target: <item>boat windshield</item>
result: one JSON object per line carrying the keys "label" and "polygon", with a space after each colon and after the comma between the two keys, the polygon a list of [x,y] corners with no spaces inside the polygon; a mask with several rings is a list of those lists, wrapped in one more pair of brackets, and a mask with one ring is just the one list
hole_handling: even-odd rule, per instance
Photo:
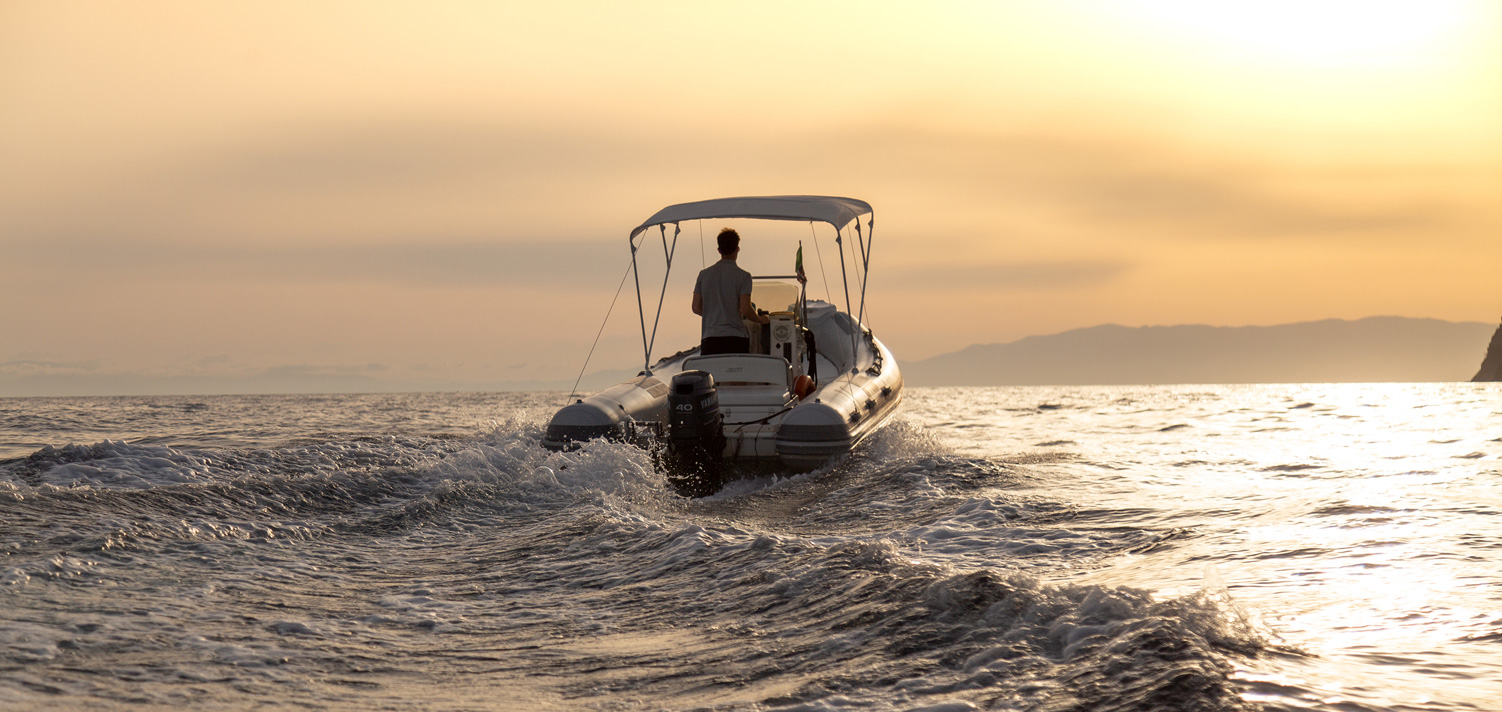
{"label": "boat windshield", "polygon": [[751,297],[753,304],[758,308],[769,312],[794,311],[799,298],[800,292],[799,286],[796,282],[777,278],[754,277],[753,290]]}

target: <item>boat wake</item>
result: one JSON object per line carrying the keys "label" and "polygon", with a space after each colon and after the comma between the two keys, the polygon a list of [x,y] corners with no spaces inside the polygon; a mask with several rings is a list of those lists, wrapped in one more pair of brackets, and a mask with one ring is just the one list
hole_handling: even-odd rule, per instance
{"label": "boat wake", "polygon": [[470,437],[372,436],[253,449],[192,449],[111,441],[46,449],[0,463],[0,496],[8,510],[0,602],[17,612],[0,629],[0,662],[21,672],[0,684],[0,698],[23,705],[101,698],[167,704],[186,695],[210,705],[299,698],[352,707],[423,698],[443,707],[482,700],[525,699],[534,707],[622,706],[823,709],[1238,709],[1241,703],[1230,675],[1238,659],[1259,653],[1264,640],[1214,591],[1161,601],[1137,589],[1067,583],[1068,572],[1165,538],[1165,533],[1110,525],[1047,493],[1027,463],[958,455],[900,417],[857,450],[808,473],[777,473],[739,481],[710,498],[677,497],[641,448],[601,440],[559,453],[538,446],[542,423],[517,418]]}

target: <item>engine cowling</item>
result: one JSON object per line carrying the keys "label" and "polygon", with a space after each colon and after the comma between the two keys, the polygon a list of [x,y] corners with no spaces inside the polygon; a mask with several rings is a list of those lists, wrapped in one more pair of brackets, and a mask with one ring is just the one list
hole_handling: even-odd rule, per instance
{"label": "engine cowling", "polygon": [[705,371],[691,370],[674,375],[668,397],[669,419],[664,465],[669,483],[682,495],[690,497],[708,496],[723,487],[723,455],[726,441],[723,432],[723,424],[713,375]]}

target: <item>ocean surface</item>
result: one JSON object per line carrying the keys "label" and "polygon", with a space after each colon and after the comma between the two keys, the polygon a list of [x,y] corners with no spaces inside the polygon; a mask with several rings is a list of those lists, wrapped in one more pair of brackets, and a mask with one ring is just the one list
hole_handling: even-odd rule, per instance
{"label": "ocean surface", "polygon": [[854,454],[812,474],[742,480],[715,497],[691,502],[671,494],[643,451],[602,442],[562,455],[537,444],[561,393],[0,399],[0,709],[695,710],[1502,710],[1502,388],[1495,384],[1330,385],[908,389],[900,419]]}

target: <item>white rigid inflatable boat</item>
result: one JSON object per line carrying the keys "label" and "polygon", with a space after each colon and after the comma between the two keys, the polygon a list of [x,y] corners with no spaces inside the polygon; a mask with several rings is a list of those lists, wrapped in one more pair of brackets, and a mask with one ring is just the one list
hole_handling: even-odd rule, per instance
{"label": "white rigid inflatable boat", "polygon": [[[795,471],[811,470],[852,449],[891,420],[901,402],[903,379],[893,356],[861,321],[873,223],[871,206],[856,199],[818,196],[781,196],[720,199],[668,206],[630,233],[634,267],[639,238],[649,227],[659,227],[669,271],[681,221],[738,218],[823,222],[835,227],[848,308],[842,311],[831,303],[809,299],[797,276],[753,276],[752,302],[771,318],[767,326],[747,321],[752,343],[751,354],[701,355],[697,346],[652,362],[639,279],[637,288],[646,366],[638,376],[565,406],[551,419],[542,444],[558,451],[598,437],[623,440],[650,446],[672,486],[685,497],[710,495],[746,466],[770,466]],[[851,281],[844,279],[845,240],[854,237],[859,251],[852,250],[860,305],[853,313],[849,308]],[[668,224],[675,226],[670,244],[665,228]],[[661,301],[650,332],[655,335]]]}

